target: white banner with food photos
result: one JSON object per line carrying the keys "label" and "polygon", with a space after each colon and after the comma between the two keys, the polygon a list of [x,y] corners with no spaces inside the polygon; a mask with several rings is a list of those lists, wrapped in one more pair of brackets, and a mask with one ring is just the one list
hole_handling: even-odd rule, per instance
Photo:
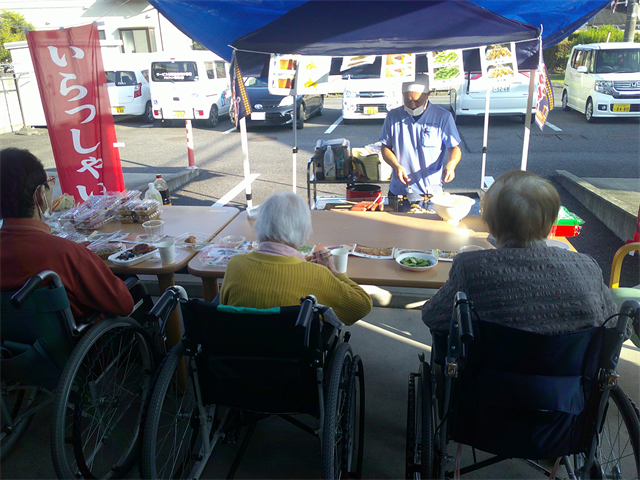
{"label": "white banner with food photos", "polygon": [[499,91],[503,88],[508,91],[510,82],[515,78],[518,71],[515,42],[511,42],[480,47],[480,55],[482,75],[493,85],[493,91]]}
{"label": "white banner with food photos", "polygon": [[298,79],[297,94],[328,94],[328,88],[329,74],[331,63],[331,57],[290,55],[272,54],[269,67],[268,89],[271,94],[284,96],[291,95],[296,77],[296,69],[298,72]]}
{"label": "white banner with food photos", "polygon": [[462,50],[445,50],[443,51],[434,51],[427,54],[428,59],[429,83],[431,89],[440,89],[445,90],[464,83],[464,74]]}
{"label": "white banner with food photos", "polygon": [[381,79],[392,79],[399,80],[403,82],[413,81],[415,78],[415,54],[395,54],[391,55],[386,55],[382,56]]}

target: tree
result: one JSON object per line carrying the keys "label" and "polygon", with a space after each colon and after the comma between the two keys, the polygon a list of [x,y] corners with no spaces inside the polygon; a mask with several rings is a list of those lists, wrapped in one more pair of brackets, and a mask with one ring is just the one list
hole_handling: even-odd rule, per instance
{"label": "tree", "polygon": [[27,22],[22,14],[4,9],[0,11],[0,63],[7,64],[11,62],[11,55],[9,51],[4,48],[4,43],[25,40],[26,38],[24,31],[26,29],[31,30],[35,30],[35,28],[31,23]]}

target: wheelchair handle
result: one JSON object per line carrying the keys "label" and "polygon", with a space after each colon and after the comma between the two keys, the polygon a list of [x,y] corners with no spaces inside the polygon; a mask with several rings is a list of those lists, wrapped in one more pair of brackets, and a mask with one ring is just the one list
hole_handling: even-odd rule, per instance
{"label": "wheelchair handle", "polygon": [[469,304],[465,292],[457,292],[455,296],[455,303],[457,319],[459,336],[462,343],[465,344],[472,342],[474,338]]}
{"label": "wheelchair handle", "polygon": [[313,295],[308,295],[308,296],[300,300],[302,300],[300,311],[295,325],[296,328],[300,327],[305,330],[304,344],[305,348],[309,346],[310,331],[309,327],[314,314],[314,310],[317,304],[317,298]]}
{"label": "wheelchair handle", "polygon": [[622,315],[619,316],[616,328],[619,332],[624,333],[626,328],[627,320],[624,318],[628,318],[632,320],[632,328],[636,335],[640,336],[640,302],[633,300],[625,300],[621,307],[620,312]]}
{"label": "wheelchair handle", "polygon": [[184,288],[176,285],[167,288],[166,290],[148,314],[152,321],[160,321],[166,317],[176,306],[180,299],[188,300],[188,296]]}
{"label": "wheelchair handle", "polygon": [[12,296],[10,302],[13,307],[17,309],[21,308],[22,305],[31,294],[40,287],[46,278],[51,278],[53,282],[54,287],[58,288],[63,286],[62,282],[58,274],[50,270],[45,270],[30,278],[23,287]]}

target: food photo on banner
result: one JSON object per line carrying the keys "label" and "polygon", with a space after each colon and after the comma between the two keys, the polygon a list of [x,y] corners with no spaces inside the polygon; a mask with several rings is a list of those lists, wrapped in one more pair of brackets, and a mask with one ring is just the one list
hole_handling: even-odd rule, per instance
{"label": "food photo on banner", "polygon": [[542,131],[549,113],[554,107],[554,98],[553,89],[549,79],[548,72],[545,65],[541,63],[536,73],[538,75],[537,82],[537,96],[535,122]]}
{"label": "food photo on banner", "polygon": [[246,90],[240,68],[235,55],[234,55],[231,66],[232,78],[231,89],[232,87],[232,100],[235,123],[236,127],[241,119],[251,114],[250,102]]}
{"label": "food photo on banner", "polygon": [[117,141],[106,83],[97,27],[93,24],[84,26],[38,31],[28,31],[26,35],[44,109],[58,175],[62,191],[74,197],[76,202],[87,200],[92,195],[100,195],[108,191],[124,191],[124,183],[119,153],[114,145]]}

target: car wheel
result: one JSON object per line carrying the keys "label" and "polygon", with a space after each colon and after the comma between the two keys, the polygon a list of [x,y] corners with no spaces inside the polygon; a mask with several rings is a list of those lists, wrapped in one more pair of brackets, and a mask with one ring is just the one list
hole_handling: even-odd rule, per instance
{"label": "car wheel", "polygon": [[593,102],[591,98],[590,97],[587,101],[585,111],[585,119],[590,123],[594,123],[595,119],[593,115],[594,111]]}
{"label": "car wheel", "polygon": [[324,95],[321,95],[320,103],[318,111],[316,113],[317,116],[321,116],[323,114],[324,104]]}
{"label": "car wheel", "polygon": [[218,109],[217,105],[213,104],[211,108],[209,117],[205,122],[206,126],[210,128],[214,128],[218,125],[219,121],[219,116]]}
{"label": "car wheel", "polygon": [[298,129],[303,129],[304,127],[305,113],[305,109],[304,104],[301,104],[298,111],[298,115],[296,127]]}
{"label": "car wheel", "polygon": [[568,95],[567,90],[564,90],[562,96],[562,109],[565,111],[570,111],[571,109],[568,104]]}
{"label": "car wheel", "polygon": [[144,115],[142,115],[144,122],[149,123],[153,123],[155,119],[153,114],[153,110],[152,105],[150,100],[146,103]]}
{"label": "car wheel", "polygon": [[168,128],[172,126],[172,120],[162,120],[161,123],[162,127]]}

